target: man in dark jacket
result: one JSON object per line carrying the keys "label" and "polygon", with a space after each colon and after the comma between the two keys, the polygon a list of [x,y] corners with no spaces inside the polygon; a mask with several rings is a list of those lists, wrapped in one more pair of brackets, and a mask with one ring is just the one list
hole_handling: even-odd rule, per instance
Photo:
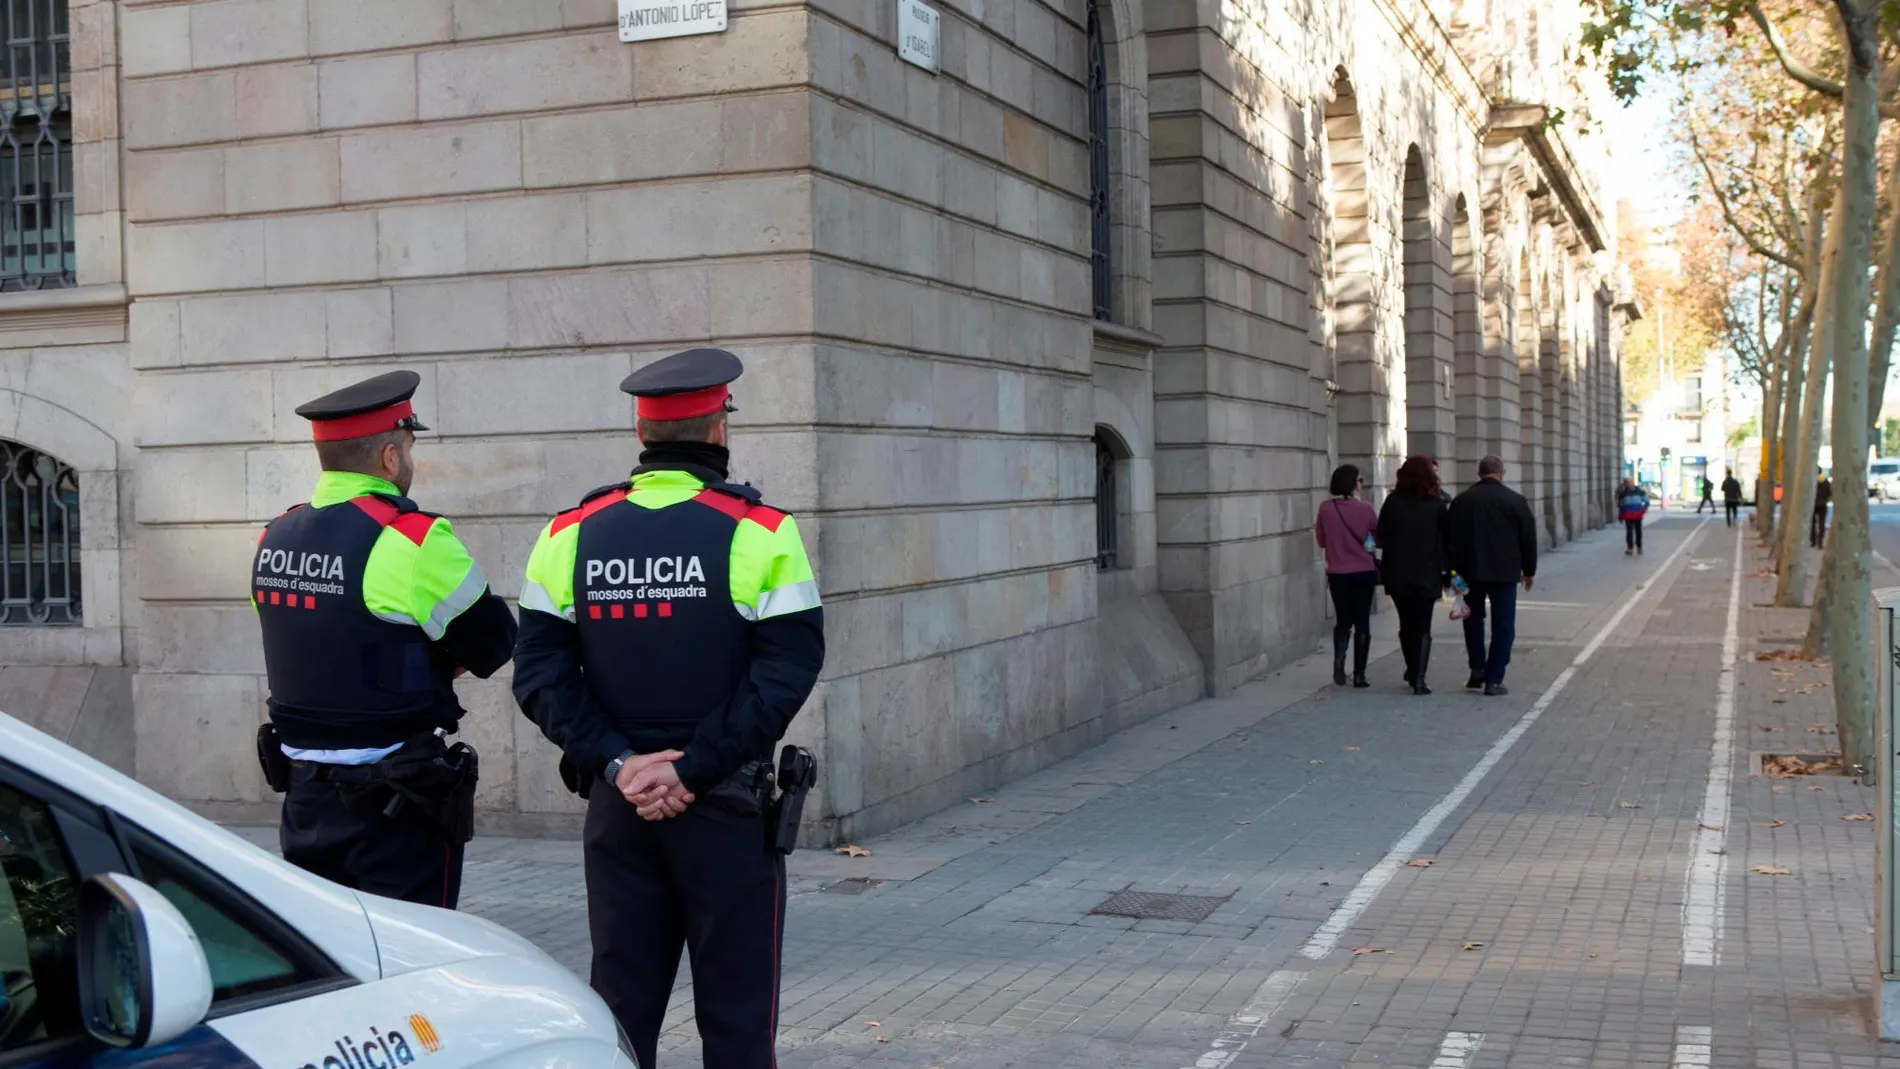
{"label": "man in dark jacket", "polygon": [[1824,543],[1828,519],[1828,514],[1833,492],[1831,481],[1825,472],[1818,472],[1810,528],[1810,545],[1815,548],[1821,548]]}
{"label": "man in dark jacket", "polygon": [[1733,474],[1733,470],[1729,469],[1721,488],[1723,494],[1727,526],[1733,527],[1737,521],[1742,501],[1742,486]]}
{"label": "man in dark jacket", "polygon": [[[1532,590],[1537,562],[1536,522],[1524,497],[1504,485],[1505,467],[1499,456],[1484,456],[1479,465],[1480,480],[1453,500],[1450,511],[1448,556],[1451,568],[1468,584],[1467,604],[1471,614],[1464,621],[1470,676],[1466,685],[1489,696],[1508,694],[1504,679],[1514,640],[1517,584],[1521,581],[1524,591]],[[1491,642],[1487,652],[1485,639],[1487,604],[1492,621]]]}

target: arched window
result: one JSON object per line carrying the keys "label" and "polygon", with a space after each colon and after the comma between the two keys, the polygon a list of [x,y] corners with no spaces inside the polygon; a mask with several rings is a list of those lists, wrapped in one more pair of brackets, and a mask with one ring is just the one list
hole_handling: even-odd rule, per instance
{"label": "arched window", "polygon": [[1095,319],[1106,320],[1111,318],[1112,269],[1110,259],[1111,235],[1108,76],[1101,20],[1095,2],[1087,5],[1087,79],[1090,167],[1090,198],[1093,312]]}
{"label": "arched window", "polygon": [[73,469],[55,458],[16,443],[0,440],[0,625],[69,625],[81,623],[79,483]]}
{"label": "arched window", "polygon": [[1106,430],[1098,428],[1094,436],[1095,458],[1095,494],[1097,551],[1096,562],[1099,570],[1108,571],[1118,567],[1119,547],[1118,529],[1119,525],[1118,475],[1121,456],[1117,453],[1114,441]]}

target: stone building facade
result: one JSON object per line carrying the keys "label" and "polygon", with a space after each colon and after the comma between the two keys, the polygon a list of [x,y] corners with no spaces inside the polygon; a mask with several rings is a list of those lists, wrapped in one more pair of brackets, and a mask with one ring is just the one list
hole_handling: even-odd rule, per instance
{"label": "stone building facade", "polygon": [[[1430,452],[1462,483],[1485,452],[1504,455],[1554,545],[1605,521],[1621,453],[1618,337],[1624,320],[1601,206],[1604,94],[1573,62],[1579,14],[1557,0],[942,0],[938,72],[898,58],[898,0],[733,0],[723,33],[621,44],[612,0],[34,0],[65,38],[33,109],[13,100],[11,145],[60,145],[31,195],[40,214],[0,223],[0,245],[38,242],[54,253],[11,273],[0,303],[0,438],[18,459],[0,484],[21,501],[12,515],[54,547],[7,581],[25,608],[0,631],[0,706],[119,763],[156,788],[222,817],[262,817],[271,801],[251,758],[265,687],[245,577],[258,525],[306,495],[317,468],[296,403],[398,365],[421,372],[418,500],[452,517],[500,592],[513,598],[537,526],[634,463],[631,404],[613,386],[642,361],[711,340],[745,356],[735,448],[738,473],[801,517],[826,598],[831,658],[796,732],[824,761],[816,834],[863,835],[961,799],[1162,710],[1232,688],[1309,650],[1328,613],[1309,525],[1332,464],[1354,461],[1382,488],[1407,452]],[[566,833],[577,825],[548,748],[511,704],[505,679],[464,683],[468,736],[485,754],[481,803],[493,826]],[[79,563],[76,607],[54,576]]]}

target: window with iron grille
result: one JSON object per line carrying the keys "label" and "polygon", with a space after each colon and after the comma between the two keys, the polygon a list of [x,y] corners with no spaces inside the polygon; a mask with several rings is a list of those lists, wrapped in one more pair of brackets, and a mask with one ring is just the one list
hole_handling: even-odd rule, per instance
{"label": "window with iron grille", "polygon": [[67,0],[0,0],[4,5],[6,40],[5,82],[0,84],[0,291],[37,290],[75,285],[75,242],[72,161],[71,93]]}
{"label": "window with iron grille", "polygon": [[1095,505],[1096,510],[1097,564],[1099,570],[1107,571],[1118,567],[1118,541],[1117,458],[1104,433],[1098,432],[1094,438],[1096,466]]}
{"label": "window with iron grille", "polygon": [[50,456],[16,443],[0,440],[0,625],[68,625],[81,623],[79,479],[71,467]]}
{"label": "window with iron grille", "polygon": [[1110,210],[1110,182],[1108,97],[1107,71],[1101,21],[1095,3],[1089,3],[1087,14],[1087,41],[1088,55],[1087,78],[1091,187],[1090,191],[1093,316],[1105,321],[1111,317]]}

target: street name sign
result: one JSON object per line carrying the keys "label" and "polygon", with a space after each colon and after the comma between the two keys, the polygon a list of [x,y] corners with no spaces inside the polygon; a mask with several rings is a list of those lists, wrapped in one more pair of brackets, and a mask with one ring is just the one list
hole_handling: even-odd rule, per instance
{"label": "street name sign", "polygon": [[722,32],[727,28],[726,0],[619,0],[619,39],[625,43]]}
{"label": "street name sign", "polygon": [[898,26],[899,54],[902,60],[934,73],[939,71],[941,21],[939,12],[918,0],[898,0]]}

